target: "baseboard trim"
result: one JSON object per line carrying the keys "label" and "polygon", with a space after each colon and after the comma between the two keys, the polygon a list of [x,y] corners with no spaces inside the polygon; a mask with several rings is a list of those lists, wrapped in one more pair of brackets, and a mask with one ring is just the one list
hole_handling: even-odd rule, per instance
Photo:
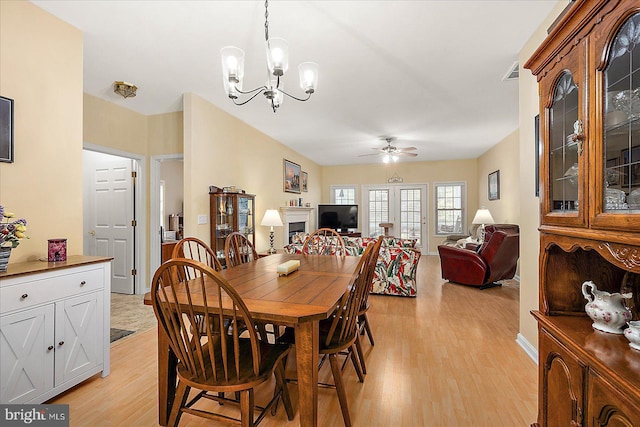
{"label": "baseboard trim", "polygon": [[538,364],[538,352],[536,348],[528,342],[528,340],[520,333],[518,333],[516,340],[517,343],[534,362],[534,363]]}

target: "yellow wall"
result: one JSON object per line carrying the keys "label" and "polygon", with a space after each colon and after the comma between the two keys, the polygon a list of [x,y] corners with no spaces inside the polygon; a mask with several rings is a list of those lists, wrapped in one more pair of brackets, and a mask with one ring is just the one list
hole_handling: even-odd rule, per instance
{"label": "yellow wall", "polygon": [[[519,152],[519,133],[517,129],[478,158],[478,177],[479,205],[488,208],[496,223],[506,223],[519,224],[520,210],[520,175]],[[499,170],[500,186],[500,199],[488,201],[488,175]],[[472,219],[475,212],[470,213]]]}
{"label": "yellow wall", "polygon": [[[478,159],[468,160],[436,161],[428,162],[402,162],[395,164],[385,164],[381,162],[377,164],[322,167],[322,203],[330,203],[330,185],[356,185],[360,204],[361,202],[361,185],[366,184],[386,184],[388,179],[396,174],[402,178],[404,183],[428,184],[428,232],[429,238],[428,247],[429,253],[437,253],[437,245],[443,241],[444,237],[435,235],[433,218],[435,210],[434,203],[433,182],[464,181],[467,187],[467,203],[468,209],[466,230],[468,228],[478,205]],[[359,223],[362,224],[363,219],[359,218]]]}
{"label": "yellow wall", "polygon": [[14,131],[15,163],[0,163],[0,204],[27,220],[29,240],[24,239],[18,248],[12,251],[10,263],[47,257],[47,240],[51,238],[67,238],[69,255],[83,254],[82,214],[82,181],[83,49],[81,32],[28,2],[20,1],[0,1],[0,95],[14,100]]}
{"label": "yellow wall", "polygon": [[[184,94],[184,158],[185,180],[184,195],[185,221],[185,235],[198,237],[206,242],[210,241],[210,224],[197,225],[197,215],[209,215],[209,185],[215,185],[219,187],[234,186],[256,196],[256,250],[261,251],[268,249],[268,228],[259,225],[266,209],[284,206],[286,200],[300,197],[314,205],[320,201],[321,169],[318,165],[308,159],[213,105],[195,94]],[[301,165],[302,170],[309,173],[308,192],[299,194],[284,193],[283,188],[283,158]],[[275,247],[280,249],[283,245],[282,230],[275,230]]]}
{"label": "yellow wall", "polygon": [[547,18],[527,42],[519,54],[520,71],[519,82],[520,175],[520,210],[522,214],[520,220],[520,319],[519,332],[530,344],[537,348],[537,324],[529,312],[538,308],[538,266],[539,244],[539,198],[535,196],[534,117],[539,114],[538,87],[536,79],[529,70],[521,68],[546,37],[548,28],[569,2],[565,0],[561,0]]}

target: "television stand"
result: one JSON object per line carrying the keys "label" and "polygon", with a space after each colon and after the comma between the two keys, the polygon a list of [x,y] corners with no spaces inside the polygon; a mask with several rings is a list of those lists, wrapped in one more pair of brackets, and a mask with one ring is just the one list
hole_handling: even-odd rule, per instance
{"label": "television stand", "polygon": [[339,233],[341,236],[350,237],[361,237],[361,232],[339,232]]}

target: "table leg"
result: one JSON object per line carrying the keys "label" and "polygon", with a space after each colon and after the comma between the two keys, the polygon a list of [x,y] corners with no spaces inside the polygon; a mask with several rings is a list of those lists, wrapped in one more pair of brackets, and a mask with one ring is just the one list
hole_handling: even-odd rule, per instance
{"label": "table leg", "polygon": [[317,390],[318,376],[319,340],[319,325],[318,321],[299,323],[295,328],[295,338],[299,401],[300,419],[300,427],[317,426],[318,406],[318,388]]}
{"label": "table leg", "polygon": [[177,360],[169,346],[169,341],[166,335],[162,329],[158,326],[158,410],[159,424],[163,426],[167,425],[168,420],[176,389],[176,370]]}

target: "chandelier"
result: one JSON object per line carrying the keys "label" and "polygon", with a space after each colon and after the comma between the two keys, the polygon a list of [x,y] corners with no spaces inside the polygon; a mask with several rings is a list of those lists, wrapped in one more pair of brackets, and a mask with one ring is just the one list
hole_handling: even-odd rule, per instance
{"label": "chandelier", "polygon": [[[284,91],[284,83],[280,80],[288,68],[288,43],[283,38],[269,38],[268,17],[268,0],[265,0],[265,37],[267,57],[267,73],[268,77],[265,85],[246,91],[242,89],[244,73],[244,52],[239,48],[232,46],[228,46],[221,49],[224,88],[227,95],[236,105],[244,105],[260,94],[264,94],[274,113],[283,103],[283,94],[298,101],[307,101],[316,90],[318,79],[318,64],[311,62],[305,62],[298,65],[299,73],[300,87],[307,94],[306,98],[296,97]],[[239,100],[240,95],[245,99]]]}

